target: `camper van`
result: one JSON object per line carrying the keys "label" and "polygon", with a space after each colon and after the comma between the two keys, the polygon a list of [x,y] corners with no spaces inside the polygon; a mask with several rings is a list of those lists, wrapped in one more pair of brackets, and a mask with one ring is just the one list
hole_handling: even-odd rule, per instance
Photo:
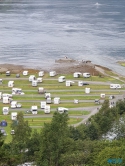
{"label": "camper van", "polygon": [[91,76],[90,73],[83,73],[83,77],[85,78],[89,78]]}
{"label": "camper van", "polygon": [[83,74],[79,72],[75,72],[73,75],[74,78],[79,78],[81,74],[82,75]]}
{"label": "camper van", "polygon": [[68,112],[68,108],[62,107],[58,107],[57,110],[59,113],[67,113]]}
{"label": "camper van", "polygon": [[28,75],[28,71],[23,71],[23,76],[27,76]]}
{"label": "camper van", "polygon": [[44,113],[46,114],[50,113],[50,105],[46,105],[44,109]]}
{"label": "camper van", "polygon": [[33,80],[37,80],[36,79],[35,75],[30,75],[29,77],[29,81],[32,82]]}
{"label": "camper van", "polygon": [[121,85],[119,84],[110,84],[110,88],[113,89],[120,89],[121,87]]}
{"label": "camper van", "polygon": [[11,115],[11,120],[16,120],[17,118],[17,112],[12,112]]}
{"label": "camper van", "polygon": [[8,87],[13,87],[14,85],[14,81],[9,81],[8,83]]}
{"label": "camper van", "polygon": [[45,89],[43,87],[39,87],[38,89],[38,93],[41,94],[42,94],[46,93]]}
{"label": "camper van", "polygon": [[56,76],[56,71],[50,71],[49,75],[52,76],[50,77]]}
{"label": "camper van", "polygon": [[65,76],[61,76],[58,78],[58,82],[65,82]]}
{"label": "camper van", "polygon": [[17,108],[17,101],[12,101],[11,104],[11,108]]}
{"label": "camper van", "polygon": [[40,104],[41,109],[45,109],[46,103],[45,101],[41,101]]}
{"label": "camper van", "polygon": [[39,77],[43,77],[44,75],[44,71],[39,71],[38,75]]}
{"label": "camper van", "polygon": [[8,115],[9,113],[9,107],[3,107],[3,115]]}
{"label": "camper van", "polygon": [[38,113],[37,106],[32,106],[31,109],[32,114],[37,114]]}

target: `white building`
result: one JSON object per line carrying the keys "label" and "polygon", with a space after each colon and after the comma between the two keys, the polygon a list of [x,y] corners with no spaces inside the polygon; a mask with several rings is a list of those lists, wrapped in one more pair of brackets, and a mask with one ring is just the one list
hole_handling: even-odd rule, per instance
{"label": "white building", "polygon": [[65,82],[65,76],[61,76],[59,77],[58,78],[58,82]]}

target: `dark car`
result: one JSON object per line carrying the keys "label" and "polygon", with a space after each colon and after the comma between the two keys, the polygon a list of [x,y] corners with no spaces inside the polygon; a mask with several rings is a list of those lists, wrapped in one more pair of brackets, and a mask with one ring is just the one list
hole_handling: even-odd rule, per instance
{"label": "dark car", "polygon": [[85,82],[83,82],[83,85],[89,85],[89,83]]}

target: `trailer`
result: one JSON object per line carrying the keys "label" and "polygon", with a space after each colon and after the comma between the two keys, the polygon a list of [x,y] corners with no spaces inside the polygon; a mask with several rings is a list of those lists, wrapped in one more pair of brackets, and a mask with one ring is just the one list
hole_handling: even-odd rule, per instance
{"label": "trailer", "polygon": [[32,86],[35,87],[37,86],[37,80],[33,80],[32,82]]}
{"label": "trailer", "polygon": [[61,76],[58,78],[58,82],[65,82],[65,76]]}
{"label": "trailer", "polygon": [[85,78],[89,78],[91,76],[90,73],[83,73],[83,77]]}
{"label": "trailer", "polygon": [[3,97],[3,104],[6,104],[10,103],[10,98],[8,97]]}
{"label": "trailer", "polygon": [[56,76],[56,71],[50,71],[49,74],[51,77]]}
{"label": "trailer", "polygon": [[85,93],[88,94],[90,93],[90,88],[85,88]]}
{"label": "trailer", "polygon": [[47,97],[46,102],[47,104],[51,104],[52,102],[52,101],[51,97]]}
{"label": "trailer", "polygon": [[36,79],[35,75],[30,75],[29,78],[29,82],[32,82],[33,80],[37,80]]}
{"label": "trailer", "polygon": [[14,85],[14,81],[9,81],[8,83],[8,87],[13,87]]}
{"label": "trailer", "polygon": [[113,89],[120,89],[121,87],[121,85],[119,84],[110,84],[110,88]]}
{"label": "trailer", "polygon": [[11,120],[17,120],[17,112],[12,112],[11,115]]}
{"label": "trailer", "polygon": [[38,75],[39,77],[43,77],[44,75],[44,71],[39,71]]}
{"label": "trailer", "polygon": [[59,113],[67,113],[69,109],[64,107],[58,107],[57,110]]}
{"label": "trailer", "polygon": [[9,107],[3,107],[2,111],[3,113],[3,115],[8,115],[9,113]]}
{"label": "trailer", "polygon": [[12,101],[11,104],[11,108],[17,108],[17,101]]}
{"label": "trailer", "polygon": [[41,94],[42,94],[46,93],[45,89],[43,87],[39,87],[38,89],[38,93]]}
{"label": "trailer", "polygon": [[45,109],[46,103],[45,101],[41,101],[40,104],[41,109]]}
{"label": "trailer", "polygon": [[42,78],[40,77],[38,77],[37,80],[38,83],[41,83],[42,82]]}
{"label": "trailer", "polygon": [[45,93],[45,99],[46,99],[51,97],[51,93]]}
{"label": "trailer", "polygon": [[50,105],[46,105],[44,109],[44,113],[46,114],[50,113]]}
{"label": "trailer", "polygon": [[60,97],[55,97],[54,100],[54,104],[60,104]]}
{"label": "trailer", "polygon": [[79,72],[75,72],[73,75],[74,78],[78,78],[83,74]]}
{"label": "trailer", "polygon": [[67,80],[66,82],[66,86],[71,86],[76,82],[68,80]]}
{"label": "trailer", "polygon": [[23,71],[23,76],[27,76],[28,75],[28,71],[24,70],[26,71]]}
{"label": "trailer", "polygon": [[38,110],[37,106],[31,106],[31,110],[32,114],[37,114],[38,112],[37,108]]}

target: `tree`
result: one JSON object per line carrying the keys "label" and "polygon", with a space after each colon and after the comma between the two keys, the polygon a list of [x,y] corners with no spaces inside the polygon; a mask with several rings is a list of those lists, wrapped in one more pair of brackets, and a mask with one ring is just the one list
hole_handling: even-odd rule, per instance
{"label": "tree", "polygon": [[70,138],[69,137],[68,119],[69,119],[67,114],[65,113],[61,114],[57,112],[55,112],[52,120],[50,124],[44,124],[44,127],[41,134],[40,150],[37,154],[37,164],[40,166],[58,166],[60,162],[61,156],[61,155],[67,153],[65,152],[70,151],[72,139]]}

